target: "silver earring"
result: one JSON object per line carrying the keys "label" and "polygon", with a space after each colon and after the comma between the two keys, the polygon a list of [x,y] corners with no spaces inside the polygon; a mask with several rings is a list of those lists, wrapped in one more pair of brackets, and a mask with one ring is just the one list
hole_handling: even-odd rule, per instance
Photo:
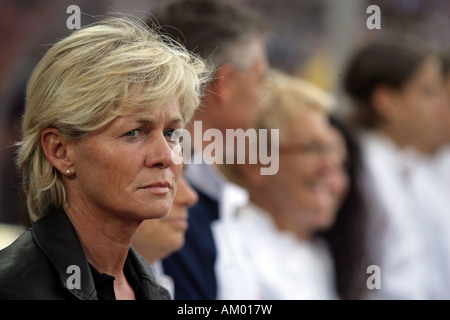
{"label": "silver earring", "polygon": [[65,171],[67,175],[68,175],[72,172],[68,169]]}

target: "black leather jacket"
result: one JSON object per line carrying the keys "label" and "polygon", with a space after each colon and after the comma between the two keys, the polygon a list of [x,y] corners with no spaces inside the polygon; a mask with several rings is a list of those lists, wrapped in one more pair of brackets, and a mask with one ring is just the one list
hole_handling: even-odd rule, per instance
{"label": "black leather jacket", "polygon": [[[77,235],[65,212],[59,209],[40,219],[11,245],[0,251],[0,299],[18,300],[33,299],[42,300],[65,299],[97,300],[97,294],[89,265]],[[150,265],[131,247],[128,256],[138,276],[144,299],[170,299],[169,293],[156,283]],[[74,287],[73,277],[74,273],[72,268],[67,268],[72,265],[77,266],[80,275],[79,288]]]}

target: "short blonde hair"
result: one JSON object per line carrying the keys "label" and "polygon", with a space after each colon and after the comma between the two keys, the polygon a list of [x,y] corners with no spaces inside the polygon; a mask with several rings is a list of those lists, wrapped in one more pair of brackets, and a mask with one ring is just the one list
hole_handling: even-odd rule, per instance
{"label": "short blonde hair", "polygon": [[127,18],[109,18],[76,31],[50,48],[35,69],[29,81],[26,94],[26,105],[22,125],[22,138],[18,145],[17,165],[22,171],[24,189],[31,221],[35,221],[44,216],[50,207],[64,205],[66,200],[65,189],[59,172],[47,160],[41,147],[41,134],[46,127],[56,127],[65,139],[72,141],[79,140],[89,132],[106,125],[120,115],[143,112],[163,106],[171,99],[176,98],[180,105],[181,114],[185,123],[190,119],[199,103],[202,90],[209,79],[210,69],[201,59],[189,52],[182,46],[140,23]]}
{"label": "short blonde hair", "polygon": [[[277,70],[271,69],[266,77],[262,92],[264,107],[258,118],[256,125],[257,129],[281,129],[286,127],[293,117],[303,110],[312,109],[326,114],[330,112],[334,105],[334,101],[331,95],[327,92],[319,87],[308,81],[298,77],[289,75]],[[280,137],[283,136],[281,130],[280,131]]]}
{"label": "short blonde hair", "polygon": [[[310,82],[301,78],[289,75],[281,71],[272,68],[265,77],[261,92],[263,103],[263,108],[259,115],[255,124],[255,130],[265,129],[269,130],[278,128],[280,140],[286,137],[286,128],[299,113],[305,110],[315,110],[322,113],[327,116],[334,106],[334,100],[331,95],[324,90]],[[240,165],[236,161],[232,164],[225,164],[218,166],[222,173],[231,181],[247,189],[251,189],[249,183],[244,177],[239,169]],[[267,135],[267,150],[271,150],[272,134]],[[250,153],[250,141],[246,140],[245,151],[247,157]],[[258,147],[262,143],[258,141]],[[257,164],[261,167],[261,162]]]}

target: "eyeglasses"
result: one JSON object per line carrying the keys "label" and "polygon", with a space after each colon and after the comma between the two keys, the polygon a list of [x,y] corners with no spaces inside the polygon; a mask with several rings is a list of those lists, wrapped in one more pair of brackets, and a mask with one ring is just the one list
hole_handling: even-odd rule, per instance
{"label": "eyeglasses", "polygon": [[338,154],[338,149],[336,146],[329,144],[324,144],[318,143],[312,142],[314,143],[301,144],[289,146],[280,146],[279,148],[279,152],[282,153],[292,154],[293,153],[301,153],[309,155],[320,155],[334,152]]}
{"label": "eyeglasses", "polygon": [[342,150],[337,146],[333,144],[326,144],[315,142],[304,144],[300,144],[288,146],[279,146],[279,154],[288,154],[292,155],[296,154],[311,158],[312,159],[319,159],[323,156],[328,155],[335,155],[340,165],[343,170],[348,171],[350,166],[350,161],[345,154],[345,151]]}

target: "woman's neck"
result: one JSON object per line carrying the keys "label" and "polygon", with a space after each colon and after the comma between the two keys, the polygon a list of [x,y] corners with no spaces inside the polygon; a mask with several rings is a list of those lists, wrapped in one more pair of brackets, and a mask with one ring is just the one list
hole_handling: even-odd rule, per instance
{"label": "woman's neck", "polygon": [[78,236],[88,261],[98,272],[110,275],[120,279],[123,275],[123,267],[128,254],[132,239],[139,225],[139,222],[133,223],[127,222],[112,218],[106,214],[103,214],[87,208],[82,209],[77,207],[72,206],[66,209],[67,214]]}
{"label": "woman's neck", "polygon": [[278,230],[282,231],[291,232],[295,234],[298,239],[303,240],[308,240],[311,236],[311,232],[307,229],[305,225],[301,224],[298,219],[294,219],[292,218],[294,214],[302,214],[298,208],[292,208],[288,207],[286,201],[277,201],[274,199],[266,196],[269,193],[257,192],[250,192],[250,200],[256,205],[265,211],[270,215],[276,226]]}
{"label": "woman's neck", "polygon": [[117,300],[132,300],[136,299],[133,289],[126,278],[123,270],[133,236],[139,225],[138,221],[136,224],[130,222],[126,223],[118,219],[114,219],[107,215],[99,214],[94,210],[81,209],[73,207],[68,207],[66,212],[74,227],[86,256],[87,260],[98,272],[107,274],[114,277],[114,292]]}
{"label": "woman's neck", "polygon": [[378,131],[390,139],[399,149],[403,149],[408,147],[412,148],[421,153],[431,155],[435,153],[437,149],[437,145],[433,145],[430,143],[426,143],[418,139],[411,139],[411,137],[406,135],[398,128],[394,126],[384,125],[386,126],[379,126]]}

